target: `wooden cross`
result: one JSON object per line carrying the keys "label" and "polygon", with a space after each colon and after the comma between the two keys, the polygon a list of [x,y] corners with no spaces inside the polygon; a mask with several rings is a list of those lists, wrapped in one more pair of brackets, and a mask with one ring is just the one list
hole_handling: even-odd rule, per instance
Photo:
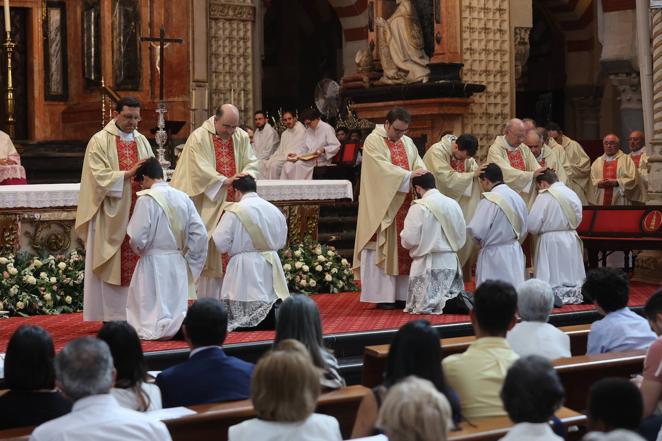
{"label": "wooden cross", "polygon": [[141,38],[141,41],[146,42],[158,42],[159,46],[159,74],[160,79],[159,92],[159,98],[162,103],[164,99],[164,51],[166,44],[164,43],[175,43],[180,44],[184,42],[184,40],[180,38],[165,38],[165,29],[163,25],[160,28],[160,33],[158,37],[145,37]]}

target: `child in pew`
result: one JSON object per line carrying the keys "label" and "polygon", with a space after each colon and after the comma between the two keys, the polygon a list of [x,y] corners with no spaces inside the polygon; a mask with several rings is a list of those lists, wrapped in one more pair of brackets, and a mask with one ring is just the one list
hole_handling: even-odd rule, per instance
{"label": "child in pew", "polygon": [[633,431],[637,431],[641,422],[643,410],[643,401],[638,388],[630,381],[624,378],[603,378],[593,384],[590,389],[588,401],[588,427],[590,431],[605,432],[611,432],[615,430],[622,429]]}
{"label": "child in pew", "polygon": [[591,299],[596,306],[598,312],[605,317],[592,324],[587,343],[587,355],[610,352],[620,352],[648,348],[657,337],[651,330],[648,321],[631,310],[627,307],[629,296],[629,282],[626,275],[619,269],[603,267],[589,271],[582,287],[582,293],[585,298]]}

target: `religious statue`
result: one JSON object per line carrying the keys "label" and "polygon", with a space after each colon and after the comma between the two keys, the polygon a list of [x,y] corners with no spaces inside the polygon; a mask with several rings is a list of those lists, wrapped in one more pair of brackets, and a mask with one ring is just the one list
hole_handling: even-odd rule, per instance
{"label": "religious statue", "polygon": [[404,84],[428,81],[430,73],[429,67],[431,51],[428,42],[423,33],[421,25],[427,25],[430,8],[423,7],[427,0],[395,0],[398,6],[393,14],[386,20],[380,17],[376,18],[379,54],[384,76],[375,84]]}

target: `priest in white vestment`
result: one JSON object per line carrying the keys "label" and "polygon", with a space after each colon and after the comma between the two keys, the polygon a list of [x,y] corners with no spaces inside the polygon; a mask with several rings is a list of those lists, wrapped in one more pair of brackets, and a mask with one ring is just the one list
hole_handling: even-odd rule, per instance
{"label": "priest in white vestment", "polygon": [[0,185],[22,185],[27,183],[25,169],[21,164],[20,157],[10,137],[7,133],[0,131]]}
{"label": "priest in white vestment", "polygon": [[581,287],[586,276],[584,267],[582,243],[575,230],[581,222],[582,216],[582,203],[577,194],[560,181],[554,171],[548,169],[542,174],[536,178],[539,194],[531,209],[527,223],[529,233],[537,235],[538,239],[534,261],[535,271],[535,278],[542,280],[550,284],[555,294],[566,304],[578,304],[583,302]]}
{"label": "priest in white vestment", "polygon": [[233,184],[238,202],[230,204],[213,234],[213,239],[219,253],[229,253],[230,259],[221,292],[221,300],[228,313],[228,329],[255,327],[266,318],[276,302],[289,296],[287,283],[277,251],[285,246],[287,238],[287,226],[285,217],[277,207],[257,195],[255,180],[249,175],[236,180]]}
{"label": "priest in white vestment", "polygon": [[440,193],[435,187],[435,178],[430,172],[412,179],[412,185],[418,197],[410,208],[404,222],[404,228],[400,233],[402,246],[408,250],[412,260],[410,269],[408,295],[404,311],[419,314],[441,314],[447,301],[464,291],[462,272],[457,252],[463,247],[466,237],[466,226],[461,208],[456,201]]}
{"label": "priest in white vestment", "polygon": [[252,141],[254,152],[258,161],[258,179],[268,179],[268,174],[266,164],[268,160],[278,148],[280,141],[277,131],[269,124],[264,111],[259,110],[254,113],[255,130]]}
{"label": "priest in white vestment", "polygon": [[609,134],[603,138],[604,154],[596,159],[591,166],[591,181],[592,185],[588,192],[589,204],[594,205],[631,205],[630,199],[637,189],[639,177],[633,160],[620,149],[620,139],[614,134]]}
{"label": "priest in white vestment", "polygon": [[646,152],[645,139],[643,132],[636,130],[630,133],[628,140],[630,151],[629,155],[634,163],[638,173],[638,188],[631,193],[631,201],[633,205],[645,205],[648,199],[648,156]]}
{"label": "priest in white vestment", "polygon": [[467,227],[468,237],[473,237],[481,246],[477,262],[476,273],[476,287],[486,280],[499,280],[509,283],[516,287],[525,280],[525,260],[521,245],[527,233],[527,208],[523,199],[503,182],[503,175],[500,168],[494,164],[489,164],[479,177],[480,184],[484,191],[483,197],[471,221]]}
{"label": "priest in white vestment", "polygon": [[567,180],[567,176],[563,165],[563,161],[557,152],[545,143],[544,137],[544,133],[541,135],[537,129],[527,131],[524,143],[531,151],[539,165],[543,168],[548,168],[554,170],[557,176],[559,181],[565,184]]}
{"label": "priest in white vestment", "polygon": [[281,178],[282,168],[287,161],[288,155],[300,152],[305,144],[304,138],[306,130],[303,124],[299,122],[293,112],[289,111],[285,111],[282,115],[282,120],[285,125],[286,129],[281,135],[280,143],[278,148],[264,164],[265,173],[262,177],[266,179],[276,180]]}
{"label": "priest in white vestment", "polygon": [[576,193],[584,205],[588,205],[588,194],[590,190],[590,176],[591,162],[589,157],[579,143],[565,135],[559,125],[553,122],[549,122],[546,127],[549,138],[548,143],[553,150],[564,152],[567,160],[563,163],[567,165],[566,173],[568,177],[567,186]]}
{"label": "priest in white vestment", "polygon": [[315,166],[326,166],[330,165],[333,158],[340,149],[340,141],[337,139],[334,128],[326,122],[322,121],[319,112],[315,109],[306,109],[300,116],[306,127],[304,138],[304,143],[297,153],[289,153],[281,174],[281,179],[298,180],[312,180]]}
{"label": "priest in white vestment", "polygon": [[140,339],[151,340],[171,338],[178,332],[186,314],[189,294],[194,294],[194,284],[202,271],[206,259],[208,238],[206,229],[191,199],[184,193],[169,186],[163,179],[163,169],[156,158],[149,158],[138,170],[135,178],[145,190],[141,191],[127,228],[131,247],[140,258],[130,284],[127,305],[127,320],[136,330]]}

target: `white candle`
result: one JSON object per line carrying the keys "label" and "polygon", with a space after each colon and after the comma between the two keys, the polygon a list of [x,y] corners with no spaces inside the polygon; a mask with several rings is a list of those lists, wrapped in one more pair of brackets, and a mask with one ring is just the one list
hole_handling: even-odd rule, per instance
{"label": "white candle", "polygon": [[5,29],[6,33],[11,31],[10,19],[10,15],[9,0],[4,0],[4,11]]}
{"label": "white candle", "polygon": [[244,91],[242,88],[241,93],[241,108],[243,111],[244,107]]}
{"label": "white candle", "polygon": [[231,95],[230,104],[234,104],[234,90],[232,87],[231,91]]}

